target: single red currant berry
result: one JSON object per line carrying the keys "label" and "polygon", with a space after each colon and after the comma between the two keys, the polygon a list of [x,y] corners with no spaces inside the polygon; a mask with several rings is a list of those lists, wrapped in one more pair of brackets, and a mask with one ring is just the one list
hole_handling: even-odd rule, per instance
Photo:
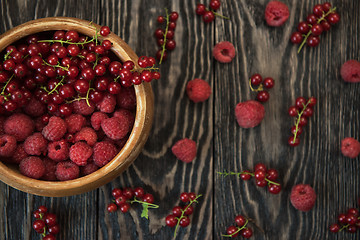
{"label": "single red currant berry", "polygon": [[325,20],[320,23],[323,29],[323,31],[329,31],[331,27],[331,24],[327,21]]}
{"label": "single red currant berry", "polygon": [[154,202],[154,198],[152,194],[148,193],[146,193],[143,197],[143,201],[151,204],[152,203]]}
{"label": "single red currant berry", "polygon": [[350,208],[349,210],[348,208],[347,214],[352,215],[356,217],[360,216],[359,215],[359,210],[358,210],[355,208]]}
{"label": "single red currant berry", "polygon": [[278,194],[281,190],[281,185],[273,184],[269,184],[268,188],[270,193],[274,194]]}
{"label": "single red currant berry", "polygon": [[206,11],[206,6],[203,4],[197,4],[196,9],[196,14],[199,15],[204,15]]}
{"label": "single red currant berry", "polygon": [[179,16],[179,14],[178,13],[174,11],[175,12],[171,12],[169,18],[170,21],[176,22]]}
{"label": "single red currant berry", "polygon": [[116,94],[120,93],[121,89],[121,87],[120,83],[116,82],[111,82],[110,84],[109,82],[108,89],[110,94]]}
{"label": "single red currant berry", "polygon": [[136,187],[134,190],[134,194],[136,197],[141,199],[141,197],[142,199],[145,193],[144,189],[141,187]]}
{"label": "single red currant berry", "polygon": [[141,71],[140,78],[141,80],[145,82],[151,82],[152,78],[152,75],[150,71],[146,70],[145,69],[142,73]]}
{"label": "single red currant berry", "polygon": [[247,239],[251,237],[253,233],[251,228],[243,228],[245,229],[241,230],[241,233],[242,237],[247,238]]}
{"label": "single red currant berry", "polygon": [[158,80],[159,78],[160,80],[160,76],[161,76],[159,72],[152,72],[152,79]]}
{"label": "single red currant berry", "polygon": [[110,50],[112,46],[112,44],[110,40],[104,40],[101,45],[104,49],[105,50]]}
{"label": "single red currant berry", "polygon": [[160,23],[160,24],[165,22],[165,18],[162,16],[158,16],[157,18],[157,22]]}
{"label": "single red currant berry", "polygon": [[254,167],[254,172],[258,170],[261,170],[265,172],[267,171],[266,166],[264,163],[257,163]]}
{"label": "single red currant berry", "polygon": [[41,218],[41,214],[40,216],[41,213],[37,210],[33,212],[33,217],[37,219]]}
{"label": "single red currant berry", "polygon": [[347,231],[350,233],[354,233],[358,230],[357,229],[356,225],[350,225],[349,227],[348,225]]}
{"label": "single red currant berry", "polygon": [[318,4],[314,6],[313,11],[314,15],[318,17],[321,17],[322,16],[324,12],[323,8],[321,4]]}
{"label": "single red currant berry", "polygon": [[134,196],[134,193],[132,189],[128,187],[123,189],[123,193],[122,193],[125,198],[130,199]]}
{"label": "single red currant berry", "polygon": [[288,144],[293,147],[298,146],[300,142],[300,140],[298,136],[297,136],[295,140],[294,137],[295,136],[290,136],[288,140]]}
{"label": "single red currant berry", "polygon": [[51,234],[49,234],[45,235],[42,239],[43,240],[56,240],[56,237],[55,236]]}
{"label": "single red currant berry", "polygon": [[48,228],[48,232],[52,234],[56,234],[55,235],[59,233],[60,232],[60,228],[58,224],[55,225]]}
{"label": "single red currant berry", "polygon": [[318,36],[321,35],[321,34],[323,31],[322,25],[320,24],[314,24],[311,28],[312,33],[314,36]]}
{"label": "single red currant berry", "polygon": [[110,203],[109,205],[108,203],[107,210],[107,211],[111,213],[111,212],[115,212],[117,209],[117,205],[114,203]]}
{"label": "single red currant berry", "polygon": [[163,58],[162,59],[163,61],[167,59],[167,52],[165,51],[162,53],[162,49],[159,49],[156,53],[156,57],[159,61],[161,59],[161,55],[163,54]]}
{"label": "single red currant berry", "polygon": [[41,213],[46,213],[48,209],[47,208],[46,206],[42,205],[40,207],[39,205],[38,211]]}
{"label": "single red currant berry", "polygon": [[301,135],[301,134],[303,131],[302,127],[298,126],[296,129],[296,126],[294,126],[291,128],[291,132],[294,136],[296,132],[297,136]]}
{"label": "single red currant berry", "polygon": [[109,35],[110,31],[110,28],[107,26],[102,26],[100,29],[100,33],[102,36],[106,36]]}
{"label": "single red currant berry", "polygon": [[83,79],[80,79],[75,82],[74,87],[77,92],[81,94],[83,94],[87,93],[87,92],[89,88],[89,82],[87,80]]}
{"label": "single red currant berry", "polygon": [[263,91],[259,91],[257,94],[257,95],[256,99],[260,102],[264,102],[268,101],[270,96],[268,92],[265,90],[261,90]]}
{"label": "single red currant berry", "polygon": [[255,74],[250,77],[251,85],[256,86],[258,86],[262,81],[262,76],[259,74]]}
{"label": "single red currant berry", "polygon": [[318,23],[317,22],[317,17],[313,14],[309,14],[307,17],[306,21],[311,25]]}
{"label": "single red currant berry", "polygon": [[122,196],[122,190],[119,188],[114,188],[112,191],[112,195],[115,199],[121,196]]}
{"label": "single red currant berry", "polygon": [[192,206],[187,206],[189,207],[184,207],[183,211],[184,209],[184,215],[187,215],[188,216],[192,214],[194,210]]}
{"label": "single red currant berry", "polygon": [[130,61],[132,60],[128,60],[123,63],[123,68],[131,71],[132,70],[133,70],[135,66],[134,62]]}
{"label": "single red currant berry", "polygon": [[185,203],[189,202],[190,198],[189,197],[189,193],[185,192],[183,192],[182,194],[181,192],[180,199],[181,201]]}
{"label": "single red currant berry", "polygon": [[176,217],[180,217],[182,214],[182,207],[178,206],[174,206],[176,207],[173,207],[172,212],[172,214]]}
{"label": "single red currant berry", "polygon": [[246,218],[244,216],[240,215],[239,215],[235,217],[235,221],[238,227],[240,227],[244,226],[246,222]]}
{"label": "single red currant berry", "polygon": [[190,192],[189,195],[190,200],[195,200],[197,196],[196,195],[194,192]]}
{"label": "single red currant berry", "polygon": [[176,27],[176,22],[171,22],[173,21],[169,22],[168,27],[170,29],[174,30]]}
{"label": "single red currant berry", "polygon": [[308,100],[308,106],[311,107],[315,106],[317,101],[318,100],[314,97],[310,97]]}
{"label": "single red currant berry", "polygon": [[157,29],[156,29],[154,34],[156,38],[161,39],[159,38],[164,38],[164,30],[160,28],[159,28]]}
{"label": "single red currant berry", "polygon": [[299,125],[301,127],[302,127],[306,125],[307,125],[308,121],[306,117],[302,116],[301,115],[299,122],[298,126]]}
{"label": "single red currant berry", "polygon": [[165,220],[167,226],[171,227],[175,227],[177,224],[177,220],[175,216],[173,215],[168,215]]}
{"label": "single red currant berry", "polygon": [[254,175],[255,179],[259,181],[264,180],[266,176],[266,172],[262,170],[256,170],[254,173]]}
{"label": "single red currant berry", "polygon": [[323,2],[322,8],[325,13],[326,13],[330,10],[332,5],[330,4],[332,3],[326,2],[324,4]]}
{"label": "single red currant berry", "polygon": [[156,61],[154,57],[148,57],[147,62],[148,60],[148,67],[151,67],[155,65],[156,63]]}
{"label": "single red currant berry", "polygon": [[273,88],[274,84],[274,82],[273,78],[269,77],[268,77],[264,79],[263,84],[265,88],[269,89]]}
{"label": "single red currant berry", "polygon": [[229,226],[227,229],[227,235],[229,235],[233,238],[238,236],[239,235],[238,228],[234,226]]}
{"label": "single red currant berry", "polygon": [[313,109],[311,107],[307,107],[303,112],[303,116],[307,117],[311,117],[313,114]]}
{"label": "single red currant berry", "polygon": [[255,180],[255,184],[259,187],[265,187],[267,185],[267,181],[264,179],[260,180]]}
{"label": "single red currant berry", "polygon": [[175,49],[176,45],[176,44],[175,40],[171,40],[173,39],[169,40],[166,42],[165,49],[166,47],[166,49],[171,51],[171,50]]}
{"label": "single red currant berry", "polygon": [[340,225],[336,223],[334,224],[332,224],[329,228],[330,231],[334,233],[337,233],[340,229]]}
{"label": "single red currant berry", "polygon": [[347,222],[346,218],[346,214],[339,214],[338,218],[338,222],[342,224],[346,224]]}
{"label": "single red currant berry", "polygon": [[290,41],[294,44],[299,44],[303,41],[303,37],[301,33],[299,32],[296,32],[292,33],[292,34],[290,38]]}
{"label": "single red currant berry", "polygon": [[292,106],[288,109],[288,113],[290,117],[291,116],[294,117],[298,115],[298,110],[296,106]]}
{"label": "single red currant berry", "polygon": [[300,33],[305,34],[307,34],[310,30],[310,28],[307,22],[302,21],[302,22],[299,23],[297,27],[297,29]]}
{"label": "single red currant berry", "polygon": [[356,218],[355,216],[351,214],[347,214],[346,217],[346,223],[352,225],[356,224],[357,220],[357,216]]}
{"label": "single red currant berry", "polygon": [[18,106],[17,105],[14,101],[10,100],[9,100],[5,102],[3,106],[5,109],[6,110],[9,112],[11,112],[17,109]]}
{"label": "single red currant berry", "polygon": [[45,223],[46,223],[48,227],[54,226],[57,222],[57,218],[55,214],[51,213],[47,213],[45,216]]}
{"label": "single red currant berry", "polygon": [[42,234],[43,231],[45,226],[45,222],[43,220],[39,219],[38,219],[34,221],[33,224],[33,229],[38,232],[40,233],[40,230]]}
{"label": "single red currant berry", "polygon": [[183,216],[180,220],[179,225],[182,227],[186,227],[190,224],[190,220],[188,216]]}
{"label": "single red currant berry", "polygon": [[127,198],[125,196],[121,195],[119,197],[115,199],[115,203],[119,206],[123,205],[122,204],[126,203]]}
{"label": "single red currant berry", "polygon": [[133,73],[131,80],[131,81],[134,85],[138,85],[142,83],[142,81],[140,77],[140,74],[138,72],[134,72],[136,73]]}
{"label": "single red currant berry", "polygon": [[214,9],[212,10],[217,11],[220,7],[221,4],[219,0],[211,0],[209,5],[211,9]]}
{"label": "single red currant berry", "polygon": [[212,22],[215,18],[214,13],[210,11],[205,11],[205,12],[202,16],[203,21],[206,23]]}
{"label": "single red currant berry", "polygon": [[320,39],[319,36],[310,35],[307,40],[307,45],[311,47],[315,47],[320,43]]}
{"label": "single red currant berry", "polygon": [[94,48],[95,53],[99,55],[103,55],[105,53],[105,49],[102,45],[99,45],[95,46],[95,50]]}
{"label": "single red currant berry", "polygon": [[338,13],[334,12],[335,13],[330,13],[326,18],[329,23],[333,25],[339,22],[340,20],[340,15]]}
{"label": "single red currant berry", "polygon": [[244,171],[242,171],[244,172],[240,174],[241,179],[247,181],[245,180],[249,180],[251,178],[250,171],[246,171],[248,170]]}
{"label": "single red currant berry", "polygon": [[172,39],[174,38],[174,34],[175,34],[173,30],[168,30],[166,34],[166,39],[169,39],[167,40]]}
{"label": "single red currant berry", "polygon": [[124,203],[120,205],[120,211],[124,213],[128,212],[128,211],[130,208],[130,204],[128,203]]}
{"label": "single red currant berry", "polygon": [[306,104],[306,99],[303,97],[298,97],[295,101],[295,103],[296,107],[300,110],[302,110]]}
{"label": "single red currant berry", "polygon": [[277,170],[275,169],[270,169],[266,171],[268,172],[267,173],[266,178],[271,181],[276,181],[279,175]]}

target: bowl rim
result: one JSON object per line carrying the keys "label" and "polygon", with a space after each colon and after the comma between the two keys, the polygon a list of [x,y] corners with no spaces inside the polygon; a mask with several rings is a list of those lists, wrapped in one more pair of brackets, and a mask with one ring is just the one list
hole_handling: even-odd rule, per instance
{"label": "bowl rim", "polygon": [[[114,179],[132,163],[140,153],[149,135],[153,118],[153,93],[150,83],[143,83],[134,87],[136,96],[136,110],[135,121],[132,130],[126,143],[120,151],[109,163],[90,174],[73,180],[63,181],[49,181],[32,179],[23,175],[19,172],[12,169],[0,161],[0,180],[9,185],[19,190],[33,194],[44,196],[57,197],[74,195],[90,191],[103,185]],[[33,20],[19,25],[0,35],[0,53],[9,45],[26,36],[40,32],[46,31],[65,30],[75,30],[82,34],[89,36],[94,36],[96,32],[95,28],[99,30],[101,26],[92,22],[81,19],[69,17],[50,17]],[[113,44],[111,49],[122,61],[131,60],[137,65],[137,56],[133,50],[119,37],[111,32],[107,37],[99,37],[99,39],[109,39]]]}

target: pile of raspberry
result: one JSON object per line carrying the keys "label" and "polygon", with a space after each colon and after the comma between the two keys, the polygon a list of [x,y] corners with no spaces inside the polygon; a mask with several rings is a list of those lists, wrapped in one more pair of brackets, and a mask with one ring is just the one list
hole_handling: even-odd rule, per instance
{"label": "pile of raspberry", "polygon": [[135,120],[136,100],[134,85],[160,78],[160,75],[154,66],[155,59],[143,56],[139,59],[146,67],[135,68],[135,64],[130,61],[121,63],[110,50],[111,42],[103,38],[111,32],[106,26],[101,28],[93,38],[82,36],[74,31],[55,31],[50,40],[39,40],[48,38],[49,32],[28,37],[8,47],[0,56],[4,58],[0,65],[0,158],[2,162],[9,164],[18,164],[21,173],[31,178],[52,181],[58,180],[64,181],[73,179],[90,174],[106,164],[114,158],[126,142],[130,133]]}

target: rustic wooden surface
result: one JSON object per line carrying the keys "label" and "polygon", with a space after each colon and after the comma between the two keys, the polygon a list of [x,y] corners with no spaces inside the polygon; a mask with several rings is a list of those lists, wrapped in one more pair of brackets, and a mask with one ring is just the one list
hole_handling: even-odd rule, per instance
{"label": "rustic wooden surface", "polygon": [[[356,201],[360,194],[360,159],[349,159],[342,156],[339,148],[341,140],[345,137],[360,139],[360,84],[349,84],[342,81],[339,73],[342,63],[350,59],[359,59],[360,41],[360,2],[352,0],[332,0],[341,15],[340,23],[323,36],[320,45],[316,49],[305,48],[300,54],[296,54],[296,47],[289,43],[289,37],[299,21],[304,19],[318,1],[304,0],[283,0],[290,8],[290,18],[284,26],[277,28],[268,27],[263,19],[266,0],[223,0],[220,13],[230,17],[230,21],[220,19],[205,25],[195,13],[196,2],[189,0],[148,0],[144,1],[68,0],[51,1],[1,0],[0,5],[1,16],[0,33],[29,20],[51,16],[65,16],[81,18],[103,25],[107,25],[130,45],[138,55],[154,55],[157,49],[153,33],[157,27],[156,17],[164,13],[164,7],[180,13],[175,35],[177,47],[161,67],[162,80],[152,83],[155,95],[155,116],[152,132],[142,154],[129,169],[112,182],[94,191],[76,196],[60,198],[39,197],[21,192],[0,183],[0,239],[40,239],[31,226],[33,210],[43,204],[56,214],[62,229],[58,239],[171,239],[174,230],[165,226],[164,219],[178,202],[178,197],[182,191],[193,191],[203,195],[196,207],[189,227],[178,232],[178,239],[221,239],[228,226],[234,224],[234,218],[238,213],[252,218],[264,233],[252,224],[254,235],[251,239],[299,239],[303,240],[344,239],[360,239],[360,232],[352,234],[344,232],[335,235],[328,231],[328,226],[336,221],[337,215],[350,207],[358,207]],[[247,79],[254,73],[273,77],[277,83],[270,93],[270,101],[265,103],[266,115],[260,126],[252,129],[241,129],[236,123],[234,108],[238,102],[256,98],[247,85]],[[140,208],[132,208],[128,214],[108,214],[105,209],[110,200],[112,187],[129,187],[141,186],[154,195],[156,203],[161,204],[159,209],[150,211],[149,220],[140,218]],[[286,111],[298,96],[315,96],[318,100],[314,115],[301,137],[301,144],[295,148],[288,147],[287,142],[292,121]],[[245,182],[235,177],[219,177],[217,171],[240,171],[252,168],[257,162],[263,162],[269,167],[278,169],[283,189],[279,195],[269,194],[267,190],[256,187],[253,181]],[[289,202],[289,196],[292,186],[299,183],[311,184],[317,193],[317,201],[314,209],[306,213],[295,210]],[[186,82],[194,78],[202,78],[208,81],[214,91],[209,101],[195,104],[189,101],[185,93]],[[185,137],[195,140],[199,146],[197,158],[193,163],[185,164],[175,159],[170,150],[173,142]],[[225,40],[232,42],[238,52],[233,62],[226,64],[217,63],[212,57],[211,50],[215,43]]]}

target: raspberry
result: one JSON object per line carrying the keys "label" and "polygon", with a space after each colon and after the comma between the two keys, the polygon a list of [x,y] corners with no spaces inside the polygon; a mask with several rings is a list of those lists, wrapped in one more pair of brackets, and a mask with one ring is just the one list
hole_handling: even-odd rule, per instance
{"label": "raspberry", "polygon": [[91,156],[93,152],[93,150],[89,145],[84,142],[78,142],[76,143],[70,147],[69,155],[71,160],[76,164],[79,166],[83,166],[87,164],[87,161]]}
{"label": "raspberry", "polygon": [[292,204],[297,210],[304,211],[308,211],[312,209],[315,204],[316,198],[316,194],[314,190],[310,185],[302,184],[298,184],[292,188],[291,194],[290,196],[290,200]]}
{"label": "raspberry", "polygon": [[96,169],[97,171],[99,167],[93,163],[89,163],[84,166],[80,167],[80,170],[81,176],[85,176],[90,174],[96,171]]}
{"label": "raspberry", "polygon": [[121,139],[126,136],[129,131],[130,127],[127,119],[124,115],[121,119],[118,115],[118,117],[114,117],[106,119],[103,120],[101,124],[102,129],[106,135],[110,138],[114,140],[117,140]]}
{"label": "raspberry", "polygon": [[94,156],[94,162],[97,166],[101,167],[105,165],[113,159],[116,155],[118,151],[117,150],[116,146],[110,142],[106,141],[101,141],[103,142],[97,142],[94,147],[94,153],[93,158]]}
{"label": "raspberry", "polygon": [[86,118],[83,116],[79,114],[73,114],[71,115],[65,119],[65,120],[67,127],[67,132],[71,133],[75,133],[81,130],[81,129],[86,123]]}
{"label": "raspberry", "polygon": [[89,146],[93,146],[97,141],[97,135],[94,129],[93,129],[89,127],[84,127],[86,128],[82,128],[75,136],[75,142],[83,141],[87,141],[86,142]]}
{"label": "raspberry", "polygon": [[27,115],[19,113],[16,113],[7,118],[4,124],[4,130],[6,134],[13,135],[16,139],[18,141],[23,141],[34,132],[34,122]]}
{"label": "raspberry", "polygon": [[0,116],[0,135],[3,135],[5,133],[4,130],[4,124],[6,119],[5,118],[5,117]]}
{"label": "raspberry", "polygon": [[79,167],[74,163],[70,161],[62,161],[64,162],[60,162],[57,164],[55,174],[58,180],[63,181],[75,179],[79,177],[79,171],[80,173]]}
{"label": "raspberry", "polygon": [[349,60],[343,64],[340,71],[341,76],[345,82],[355,83],[360,82],[360,62],[359,62],[355,60]]}
{"label": "raspberry", "polygon": [[61,139],[65,134],[67,130],[67,127],[65,122],[62,118],[54,116],[53,116],[49,119],[49,123],[43,128],[42,133],[45,138],[51,141],[56,141]]}
{"label": "raspberry", "polygon": [[29,156],[25,151],[23,144],[19,144],[15,150],[12,156],[12,162],[18,164],[25,158],[27,158]]}
{"label": "raspberry", "polygon": [[61,140],[49,143],[47,148],[48,154],[47,156],[51,159],[57,162],[66,160],[69,156],[69,147],[67,142],[63,139],[61,139]]}
{"label": "raspberry", "polygon": [[43,121],[42,118],[43,117],[39,117],[37,118],[36,118],[34,122],[36,131],[41,132],[46,125]]}
{"label": "raspberry", "polygon": [[260,124],[265,115],[265,111],[264,106],[257,101],[251,100],[243,102],[239,103],[238,103],[235,109],[235,115],[238,123],[241,127],[246,128],[251,128],[256,126]]}
{"label": "raspberry", "polygon": [[45,167],[43,162],[39,157],[31,156],[22,160],[19,165],[19,169],[22,174],[26,176],[31,178],[38,179],[42,177],[45,173]]}
{"label": "raspberry", "polygon": [[8,157],[12,156],[12,155],[15,151],[17,147],[17,142],[14,136],[8,135],[5,134],[5,135],[0,136],[0,156],[3,157]]}
{"label": "raspberry", "polygon": [[45,168],[45,174],[40,178],[47,181],[56,181],[57,179],[56,175],[55,174],[56,168],[58,163],[48,158],[45,158],[43,161]]}
{"label": "raspberry", "polygon": [[196,142],[190,139],[186,138],[185,138],[178,141],[173,145],[171,151],[172,149],[173,154],[180,160],[186,163],[192,162],[196,156],[197,149],[196,148]]}
{"label": "raspberry", "polygon": [[118,94],[117,95],[117,103],[119,107],[124,108],[130,110],[134,110],[136,107],[136,98],[135,91],[133,87],[127,87],[129,88],[123,87],[125,88],[121,88],[121,92]]}
{"label": "raspberry", "polygon": [[191,100],[196,103],[198,102],[202,102],[208,99],[211,93],[211,88],[209,84],[205,81],[201,79],[197,79],[197,78],[192,80],[187,83],[186,90],[187,94],[190,99]]}
{"label": "raspberry", "polygon": [[32,155],[38,155],[45,154],[47,149],[47,141],[43,136],[41,133],[37,132],[27,138],[24,143],[24,149],[27,154]]}
{"label": "raspberry", "polygon": [[232,60],[235,56],[236,52],[233,44],[227,41],[223,41],[218,43],[214,46],[212,53],[214,58],[218,61],[222,63],[228,63],[232,61]]}
{"label": "raspberry", "polygon": [[265,11],[265,19],[268,25],[271,26],[276,27],[280,26],[286,22],[289,17],[289,10],[286,4],[283,3],[279,1],[270,1],[267,5]]}
{"label": "raspberry", "polygon": [[360,142],[353,138],[349,137],[345,138],[341,141],[341,151],[344,156],[351,158],[356,158],[360,153]]}
{"label": "raspberry", "polygon": [[95,106],[93,102],[89,101],[90,107],[87,103],[86,100],[82,99],[83,100],[76,101],[72,103],[72,105],[74,113],[77,113],[83,115],[90,115],[94,112],[95,108]]}
{"label": "raspberry", "polygon": [[24,108],[24,112],[29,115],[33,117],[38,117],[42,115],[46,112],[46,106],[34,97],[32,97],[29,102],[28,102]]}
{"label": "raspberry", "polygon": [[100,102],[96,105],[98,110],[105,113],[110,113],[114,112],[114,111],[116,104],[116,99],[115,95],[109,93],[107,94],[106,94]]}
{"label": "raspberry", "polygon": [[128,122],[129,128],[129,132],[130,132],[133,126],[135,121],[135,117],[133,113],[130,111],[126,109],[120,109],[115,112],[114,111],[113,117],[117,117],[121,119],[126,118]]}
{"label": "raspberry", "polygon": [[99,130],[101,127],[101,123],[103,120],[108,118],[107,114],[102,112],[94,112],[91,116],[91,125],[95,130]]}

